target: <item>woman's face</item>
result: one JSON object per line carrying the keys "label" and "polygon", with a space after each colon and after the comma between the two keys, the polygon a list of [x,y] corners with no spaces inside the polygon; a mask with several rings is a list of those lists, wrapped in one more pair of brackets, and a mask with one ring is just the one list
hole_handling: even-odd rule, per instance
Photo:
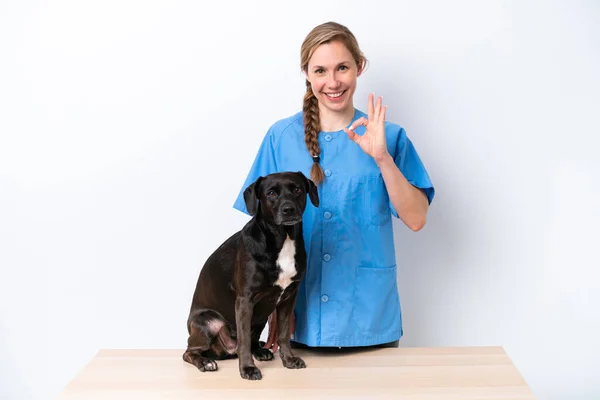
{"label": "woman's face", "polygon": [[319,46],[315,51],[309,61],[306,73],[307,79],[311,84],[312,90],[319,101],[321,106],[335,113],[346,111],[349,107],[353,109],[353,96],[356,88],[357,78],[361,72],[348,49],[340,41],[334,41]]}

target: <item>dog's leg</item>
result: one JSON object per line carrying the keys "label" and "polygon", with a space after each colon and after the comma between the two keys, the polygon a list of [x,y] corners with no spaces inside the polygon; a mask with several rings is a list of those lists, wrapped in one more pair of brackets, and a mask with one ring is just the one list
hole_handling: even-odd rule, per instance
{"label": "dog's leg", "polygon": [[239,366],[240,374],[242,378],[252,380],[258,380],[262,379],[261,371],[257,368],[254,362],[251,350],[252,339],[251,328],[252,312],[253,306],[249,297],[245,296],[238,296],[236,299],[235,308],[237,331]]}
{"label": "dog's leg", "polygon": [[[289,325],[291,320],[291,316],[294,309],[296,297],[296,292],[293,295],[289,296],[277,305],[277,323],[279,334],[277,341],[278,341],[279,350],[283,365],[287,368],[294,369],[305,368],[306,366],[305,362],[299,357],[293,354],[290,343],[290,329]],[[296,286],[293,290],[297,290]]]}
{"label": "dog's leg", "polygon": [[231,340],[227,324],[218,313],[211,310],[203,310],[196,313],[190,317],[189,324],[190,334],[188,338],[188,346],[183,356],[183,360],[195,366],[202,372],[213,371],[217,370],[218,366],[214,358],[207,356],[207,353],[212,353],[214,357],[223,352],[231,353],[235,351],[235,342]]}
{"label": "dog's leg", "polygon": [[219,368],[215,360],[204,356],[204,353],[210,349],[210,344],[209,344],[205,334],[200,327],[192,326],[191,334],[188,339],[188,346],[183,355],[183,360],[197,367],[202,372],[215,371]]}
{"label": "dog's leg", "polygon": [[258,329],[254,329],[252,332],[252,336],[251,349],[252,354],[257,360],[262,361],[270,361],[274,359],[274,356],[272,351],[268,349],[264,348],[261,345],[259,341],[262,331]]}

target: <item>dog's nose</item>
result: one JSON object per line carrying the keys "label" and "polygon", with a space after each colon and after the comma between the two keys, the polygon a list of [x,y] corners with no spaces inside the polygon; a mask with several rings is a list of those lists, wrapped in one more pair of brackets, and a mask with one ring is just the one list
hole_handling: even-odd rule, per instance
{"label": "dog's nose", "polygon": [[286,215],[292,214],[296,212],[296,209],[294,205],[289,203],[282,206],[282,212],[285,216]]}

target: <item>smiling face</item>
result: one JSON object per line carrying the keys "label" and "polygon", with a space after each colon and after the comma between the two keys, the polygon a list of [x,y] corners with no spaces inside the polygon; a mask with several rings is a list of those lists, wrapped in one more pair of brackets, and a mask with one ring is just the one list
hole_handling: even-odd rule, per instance
{"label": "smiling face", "polygon": [[353,96],[356,89],[357,77],[361,74],[362,70],[357,64],[352,54],[341,41],[333,41],[318,45],[309,61],[305,71],[307,80],[310,82],[312,90],[319,102],[320,106],[332,112],[343,112],[353,107]]}

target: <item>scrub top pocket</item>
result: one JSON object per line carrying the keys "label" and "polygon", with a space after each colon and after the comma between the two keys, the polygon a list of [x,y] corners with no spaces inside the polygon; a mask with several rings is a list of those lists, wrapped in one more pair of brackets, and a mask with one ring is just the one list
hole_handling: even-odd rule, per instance
{"label": "scrub top pocket", "polygon": [[353,179],[351,187],[349,188],[352,194],[352,203],[351,210],[353,222],[365,227],[381,226],[387,224],[391,219],[391,211],[389,207],[389,197],[386,189],[384,180],[382,176],[361,176]]}
{"label": "scrub top pocket", "polygon": [[399,297],[397,287],[397,267],[395,265],[388,267],[371,267],[357,266],[355,272],[354,289],[352,307],[353,307],[352,316],[355,324],[364,334],[377,336],[383,333],[401,329],[400,320],[400,308]]}

